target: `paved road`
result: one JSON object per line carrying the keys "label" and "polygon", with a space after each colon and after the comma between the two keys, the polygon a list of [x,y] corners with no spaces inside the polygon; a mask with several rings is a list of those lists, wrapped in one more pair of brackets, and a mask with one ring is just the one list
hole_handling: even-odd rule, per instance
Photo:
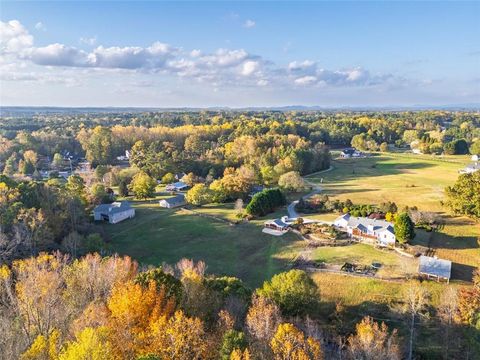
{"label": "paved road", "polygon": [[[304,182],[305,181],[307,185],[311,186],[312,189],[313,190],[302,198],[306,199],[313,196],[314,195],[319,193],[323,190],[322,187],[315,183],[311,182],[308,178],[304,178]],[[293,218],[297,218],[301,216],[296,212],[295,207],[299,200],[295,200],[288,205],[287,208],[288,217],[292,219]],[[331,165],[328,169],[318,172],[312,175],[318,174],[330,171],[334,168]],[[320,222],[324,223],[326,222],[320,221],[315,221],[311,220],[306,222]],[[309,219],[305,219],[303,220],[307,220]]]}

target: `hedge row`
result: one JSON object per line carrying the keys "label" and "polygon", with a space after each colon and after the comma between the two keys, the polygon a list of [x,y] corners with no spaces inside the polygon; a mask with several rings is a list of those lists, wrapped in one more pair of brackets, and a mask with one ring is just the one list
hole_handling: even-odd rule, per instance
{"label": "hedge row", "polygon": [[266,189],[254,195],[249,203],[246,208],[247,213],[254,216],[263,216],[274,211],[276,207],[281,206],[286,204],[286,200],[284,195],[280,189],[276,188],[274,189]]}

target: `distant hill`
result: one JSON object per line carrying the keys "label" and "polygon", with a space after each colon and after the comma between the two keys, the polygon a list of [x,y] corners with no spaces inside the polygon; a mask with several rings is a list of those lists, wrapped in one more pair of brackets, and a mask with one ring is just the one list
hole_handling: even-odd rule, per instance
{"label": "distant hill", "polygon": [[213,111],[410,111],[433,110],[466,111],[480,111],[480,103],[468,103],[464,104],[432,105],[424,105],[398,106],[394,105],[390,106],[341,106],[337,107],[325,106],[313,106],[297,105],[265,107],[241,107],[237,108],[229,107],[206,107],[202,108],[196,107],[174,107],[170,108],[164,107],[52,107],[48,106],[44,107],[40,106],[0,106],[0,116],[30,116],[38,114],[64,114],[99,113],[130,113],[153,112],[182,112]]}

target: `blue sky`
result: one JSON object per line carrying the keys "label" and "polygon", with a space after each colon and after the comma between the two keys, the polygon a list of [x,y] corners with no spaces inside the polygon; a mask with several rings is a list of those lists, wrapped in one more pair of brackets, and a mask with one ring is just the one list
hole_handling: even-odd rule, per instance
{"label": "blue sky", "polygon": [[107,106],[152,106],[165,107],[188,106],[273,106],[297,104],[332,106],[368,106],[430,104],[480,103],[480,2],[202,2],[0,2],[1,37],[0,50],[1,87],[0,100],[2,105]]}

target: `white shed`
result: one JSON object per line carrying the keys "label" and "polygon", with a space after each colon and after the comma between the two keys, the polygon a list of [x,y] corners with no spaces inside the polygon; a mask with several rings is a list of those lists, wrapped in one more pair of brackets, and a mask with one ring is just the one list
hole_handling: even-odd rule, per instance
{"label": "white shed", "polygon": [[452,263],[451,261],[422,255],[420,259],[418,272],[428,278],[434,278],[438,281],[445,280],[449,282],[451,275],[451,269]]}
{"label": "white shed", "polygon": [[126,219],[135,217],[135,209],[131,207],[130,203],[127,201],[123,201],[121,202],[114,202],[110,204],[101,204],[94,208],[94,220],[99,221],[107,221],[112,224],[115,224],[122,221]]}

